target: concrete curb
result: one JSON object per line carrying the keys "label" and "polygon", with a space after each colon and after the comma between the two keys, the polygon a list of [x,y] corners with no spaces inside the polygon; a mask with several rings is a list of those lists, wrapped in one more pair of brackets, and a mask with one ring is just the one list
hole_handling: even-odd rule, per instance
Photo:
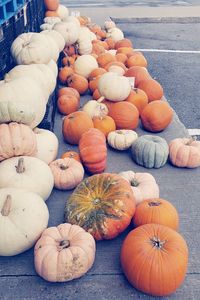
{"label": "concrete curb", "polygon": [[114,22],[119,23],[180,23],[184,24],[193,23],[200,23],[200,17],[138,17],[126,18],[110,17]]}

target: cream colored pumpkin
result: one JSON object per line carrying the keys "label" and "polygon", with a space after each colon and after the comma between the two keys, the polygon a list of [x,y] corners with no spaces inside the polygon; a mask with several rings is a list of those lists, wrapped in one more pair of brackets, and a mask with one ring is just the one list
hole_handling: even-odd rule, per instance
{"label": "cream colored pumpkin", "polygon": [[45,35],[45,39],[49,40],[48,41],[49,46],[51,49],[51,59],[53,59],[56,63],[59,57],[59,52],[60,54],[59,48],[56,42],[52,37],[52,36],[49,35]]}
{"label": "cream colored pumpkin", "polygon": [[154,177],[149,173],[135,173],[132,171],[125,171],[118,174],[121,176],[129,182],[132,188],[133,193],[136,201],[136,204],[138,204],[144,200],[148,199],[159,198],[159,188]]}
{"label": "cream colored pumpkin", "polygon": [[47,38],[38,33],[23,33],[16,38],[12,44],[11,49],[11,53],[15,60],[17,64],[28,64],[37,63],[35,64],[42,63],[48,63],[52,57],[52,51],[49,45]]}
{"label": "cream colored pumpkin", "polygon": [[52,37],[56,43],[59,49],[59,53],[60,52],[64,49],[65,45],[65,41],[63,37],[58,31],[52,30],[44,30],[40,33],[43,34],[44,34]]}
{"label": "cream colored pumpkin", "polygon": [[32,109],[28,103],[22,102],[23,103],[18,102],[4,101],[0,101],[0,124],[2,123],[6,123],[15,122],[22,123],[28,125],[29,125],[34,121],[36,114],[34,110],[35,109]]}
{"label": "cream colored pumpkin", "polygon": [[40,28],[41,32],[45,30],[51,30],[53,28],[54,24],[44,23],[40,25]]}
{"label": "cream colored pumpkin", "polygon": [[117,130],[110,132],[107,137],[108,144],[113,148],[119,150],[125,150],[129,148],[138,137],[137,133],[135,131],[131,130]]}
{"label": "cream colored pumpkin", "polygon": [[5,124],[1,124],[0,127],[0,161],[10,158],[14,156],[26,155],[29,156],[34,156],[37,151],[37,145],[36,138],[32,130],[28,126],[23,124],[19,124],[15,122],[11,122],[13,123]]}
{"label": "cream colored pumpkin", "polygon": [[108,30],[116,27],[116,25],[113,21],[109,20],[111,21],[106,21],[104,22],[104,26],[105,30]]}
{"label": "cream colored pumpkin", "polygon": [[81,27],[79,20],[78,21],[77,17],[73,16],[70,15],[70,17],[69,15],[65,21],[68,22],[73,22],[80,27]]}
{"label": "cream colored pumpkin", "polygon": [[50,62],[45,66],[49,66],[48,67],[51,71],[54,76],[54,80],[52,82],[52,92],[53,92],[56,86],[56,79],[58,75],[58,67],[54,60],[50,60]]}
{"label": "cream colored pumpkin", "polygon": [[10,158],[1,162],[0,167],[0,188],[12,187],[22,189],[39,194],[46,201],[50,195],[53,188],[54,182],[53,176],[51,170],[47,164],[39,159],[34,157],[22,156],[20,157],[16,157]]}
{"label": "cream colored pumpkin", "polygon": [[125,73],[125,71],[122,67],[114,65],[111,65],[108,69],[109,72],[116,73],[118,75],[123,76]]}
{"label": "cream colored pumpkin", "polygon": [[112,28],[107,31],[107,35],[106,36],[107,38],[111,38],[116,42],[120,40],[124,39],[124,35],[123,33],[119,28],[115,27],[113,28]]}
{"label": "cream colored pumpkin", "polygon": [[54,177],[54,185],[57,189],[64,190],[70,190],[74,188],[83,180],[84,176],[84,170],[82,164],[76,160],[72,158],[66,158],[62,159],[58,159],[50,163],[50,167]]}
{"label": "cream colored pumpkin", "polygon": [[108,100],[116,102],[125,100],[129,95],[131,91],[131,85],[128,78],[124,76],[119,76],[118,74],[110,72],[106,72],[108,73],[103,74],[99,80],[98,85],[98,89],[101,95],[108,99]]}
{"label": "cream colored pumpkin", "polygon": [[77,42],[78,48],[78,52],[80,55],[84,55],[89,54],[92,52],[93,47],[91,41],[88,37],[84,37],[86,38],[79,38]]}
{"label": "cream colored pumpkin", "polygon": [[91,31],[90,30],[89,28],[85,26],[81,26],[80,29],[79,39],[83,39],[88,38],[91,40],[89,41],[96,40],[97,40],[97,38],[95,34]]}
{"label": "cream colored pumpkin", "polygon": [[112,49],[108,50],[107,52],[113,55],[114,57],[116,55],[117,51],[118,50]]}
{"label": "cream colored pumpkin", "polygon": [[73,44],[77,41],[79,37],[79,33],[80,29],[78,25],[73,22],[61,22],[54,25],[53,30],[55,30],[59,32],[63,37],[65,41],[66,46],[72,45]]}
{"label": "cream colored pumpkin", "polygon": [[31,129],[37,126],[42,120],[45,114],[46,106],[45,97],[43,92],[36,82],[32,79],[27,77],[22,77],[17,79],[0,81],[0,103],[1,101],[20,103],[27,104],[30,106],[31,110],[34,110],[36,116],[34,120],[30,125]]}
{"label": "cream colored pumpkin", "polygon": [[58,139],[54,133],[50,131],[45,129],[36,128],[32,131],[35,133],[37,144],[37,151],[35,155],[36,158],[40,159],[48,164],[53,161],[57,157],[58,149]]}
{"label": "cream colored pumpkin", "polygon": [[57,13],[59,17],[63,22],[63,20],[65,21],[67,19],[69,15],[69,11],[67,7],[63,5],[59,4],[59,6],[57,10]]}
{"label": "cream colored pumpkin", "polygon": [[48,223],[49,215],[48,209],[42,198],[37,194],[19,189],[11,188],[4,188],[0,190],[0,256],[9,256],[16,255],[25,251],[32,247],[40,237],[42,233],[47,227]]}
{"label": "cream colored pumpkin", "polygon": [[79,57],[75,60],[74,67],[75,73],[79,74],[87,78],[88,78],[90,74],[94,69],[98,68],[98,64],[95,58],[91,55],[83,55]]}
{"label": "cream colored pumpkin", "polygon": [[83,107],[83,111],[85,111],[91,118],[98,117],[103,117],[107,115],[108,113],[108,109],[106,105],[100,102],[104,100],[104,96],[97,101],[95,100],[91,100],[86,103]]}
{"label": "cream colored pumpkin", "polygon": [[[38,241],[35,246],[34,253],[34,259],[36,272],[43,278],[48,281],[53,282],[64,282],[72,280],[80,277],[84,275],[92,266],[94,262],[96,248],[94,239],[91,234],[85,231],[84,229],[77,225],[72,225],[68,223],[64,223],[66,224],[61,224],[57,227],[52,227],[48,228],[43,232],[41,237]],[[47,252],[49,253],[47,257]]]}
{"label": "cream colored pumpkin", "polygon": [[48,24],[53,25],[62,21],[61,20],[59,17],[45,17],[43,21],[44,21],[44,23]]}

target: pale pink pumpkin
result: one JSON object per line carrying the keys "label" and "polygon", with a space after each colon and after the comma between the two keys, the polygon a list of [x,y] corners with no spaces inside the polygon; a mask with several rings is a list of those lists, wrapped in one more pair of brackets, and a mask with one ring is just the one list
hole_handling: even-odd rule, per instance
{"label": "pale pink pumpkin", "polygon": [[34,133],[30,127],[26,125],[17,123],[16,122],[12,122],[8,124],[4,124],[4,123],[0,125],[0,161],[16,156],[33,156],[36,154],[37,150],[37,143],[36,138]]}
{"label": "pale pink pumpkin", "polygon": [[95,257],[96,246],[95,245],[95,241],[92,235],[84,230],[84,229],[77,225],[72,225],[68,223],[58,225],[57,227],[52,227],[48,228],[42,233],[41,237],[38,241],[35,246],[34,253],[34,259],[36,272],[43,278],[48,281],[53,282],[63,282],[72,280],[78,278],[82,276],[92,267]]}
{"label": "pale pink pumpkin", "polygon": [[54,185],[57,189],[64,190],[69,190],[74,188],[83,180],[84,174],[84,170],[82,164],[76,160],[72,158],[65,158],[63,159],[58,159],[50,163],[49,166],[50,167],[54,177]]}
{"label": "pale pink pumpkin", "polygon": [[172,164],[178,167],[195,168],[199,166],[200,166],[200,141],[194,140],[196,139],[190,138],[177,138],[171,141],[169,145],[169,157]]}
{"label": "pale pink pumpkin", "polygon": [[132,188],[133,193],[136,201],[136,206],[144,200],[152,198],[159,198],[159,188],[154,177],[149,173],[135,173],[132,171],[125,171],[118,174],[121,176],[129,182]]}

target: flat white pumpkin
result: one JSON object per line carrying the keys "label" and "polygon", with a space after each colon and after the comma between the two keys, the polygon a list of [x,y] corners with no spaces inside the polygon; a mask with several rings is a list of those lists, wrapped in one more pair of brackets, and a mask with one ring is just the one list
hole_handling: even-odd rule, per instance
{"label": "flat white pumpkin", "polygon": [[90,54],[91,53],[93,48],[91,40],[87,36],[83,38],[79,38],[77,42],[78,50],[79,54],[82,55]]}
{"label": "flat white pumpkin", "polygon": [[98,64],[95,58],[91,55],[82,55],[77,58],[74,64],[74,67],[75,73],[79,74],[87,78],[88,78],[90,74],[94,69],[98,68]]}
{"label": "flat white pumpkin", "polygon": [[44,30],[40,33],[43,34],[44,34],[52,37],[55,41],[59,49],[59,53],[60,52],[64,49],[65,45],[65,41],[63,37],[59,32],[52,29],[50,30]]}
{"label": "flat white pumpkin", "polygon": [[59,17],[45,17],[43,21],[44,21],[44,23],[48,24],[53,25],[62,21],[61,20]]}
{"label": "flat white pumpkin", "polygon": [[49,40],[48,41],[49,46],[51,49],[51,59],[53,59],[56,63],[59,57],[59,52],[60,54],[59,48],[55,40],[49,35],[45,35],[45,39]]}
{"label": "flat white pumpkin", "polygon": [[52,57],[52,52],[47,39],[45,37],[38,33],[23,33],[16,38],[12,44],[11,49],[11,53],[15,60],[17,64],[29,64],[36,63],[34,64],[41,63],[48,63]]}
{"label": "flat white pumpkin", "polygon": [[40,28],[41,32],[45,30],[51,30],[53,28],[54,24],[52,24],[44,23],[40,25]]}
{"label": "flat white pumpkin", "polygon": [[54,185],[54,179],[51,170],[47,164],[38,158],[25,156],[15,157],[3,161],[0,165],[0,188],[12,187],[26,190],[35,193],[39,194],[46,201],[50,195]]}
{"label": "flat white pumpkin", "polygon": [[122,129],[124,130],[116,130],[109,133],[107,137],[108,144],[113,148],[119,150],[125,150],[129,148],[138,137],[137,133],[135,131],[131,130],[126,130]]}
{"label": "flat white pumpkin", "polygon": [[18,189],[12,188],[5,188],[0,190],[0,256],[9,256],[16,255],[25,251],[32,247],[40,237],[42,233],[47,227],[48,223],[49,215],[48,209],[42,198],[37,194]]}
{"label": "flat white pumpkin", "polygon": [[42,90],[38,84],[31,78],[25,77],[21,77],[12,80],[8,80],[0,81],[0,101],[7,102],[13,102],[27,104],[30,106],[31,110],[34,110],[35,114],[36,115],[34,120],[30,125],[31,129],[37,126],[42,120],[45,114],[46,108],[46,103],[44,94]]}
{"label": "flat white pumpkin", "polygon": [[79,36],[80,27],[76,24],[73,22],[61,22],[54,25],[53,30],[55,30],[59,32],[63,37],[65,41],[66,46],[72,45],[73,44],[78,40]]}
{"label": "flat white pumpkin", "polygon": [[59,17],[61,20],[65,20],[67,19],[69,15],[69,11],[67,7],[63,5],[59,4],[57,11],[57,13]]}
{"label": "flat white pumpkin", "polygon": [[58,140],[56,136],[53,132],[50,131],[45,129],[36,128],[35,127],[34,132],[36,136],[37,144],[37,150],[38,150],[35,156],[48,164],[56,159],[58,151]]}
{"label": "flat white pumpkin", "polygon": [[98,83],[98,89],[101,95],[108,99],[108,100],[116,102],[125,100],[129,95],[131,91],[131,85],[128,78],[124,76],[121,76],[115,73],[110,72],[106,72],[108,73],[103,74],[100,79]]}
{"label": "flat white pumpkin", "polygon": [[124,39],[124,35],[122,31],[118,28],[116,27],[114,27],[110,29],[107,31],[106,37],[109,38],[111,38],[116,42],[120,40]]}
{"label": "flat white pumpkin", "polygon": [[50,60],[50,61],[47,65],[50,69],[52,72],[54,76],[54,82],[53,80],[52,85],[54,87],[53,91],[55,89],[56,85],[56,79],[58,75],[58,67],[54,60]]}

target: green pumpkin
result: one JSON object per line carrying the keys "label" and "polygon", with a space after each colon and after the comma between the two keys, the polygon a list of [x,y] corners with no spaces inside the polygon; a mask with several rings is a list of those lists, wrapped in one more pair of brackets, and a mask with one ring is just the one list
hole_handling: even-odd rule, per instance
{"label": "green pumpkin", "polygon": [[167,143],[166,140],[158,136],[150,135],[144,135],[135,140],[135,141],[132,145],[132,157],[133,159],[137,164],[147,168],[159,168],[165,165],[166,161],[167,161],[169,152],[169,148]]}

